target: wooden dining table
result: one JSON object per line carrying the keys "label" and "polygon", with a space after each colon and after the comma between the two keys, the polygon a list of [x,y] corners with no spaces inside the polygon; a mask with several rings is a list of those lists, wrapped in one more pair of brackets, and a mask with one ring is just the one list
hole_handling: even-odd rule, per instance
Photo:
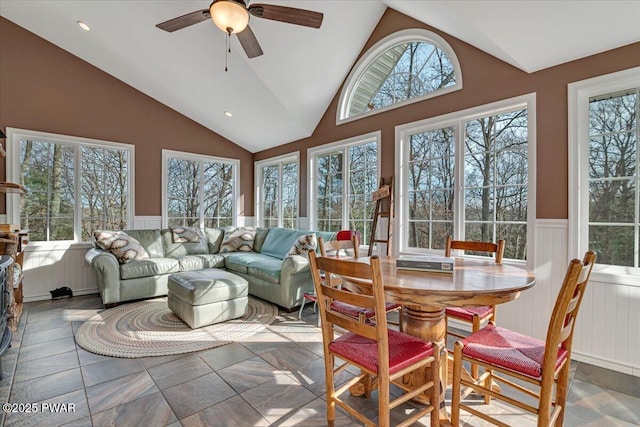
{"label": "wooden dining table", "polygon": [[[446,353],[446,335],[445,308],[451,306],[482,306],[506,303],[519,297],[520,293],[532,287],[535,283],[535,276],[524,268],[507,264],[496,264],[493,260],[474,258],[455,258],[453,273],[422,271],[400,269],[396,267],[396,257],[380,257],[385,294],[388,301],[403,304],[401,323],[403,332],[431,342],[440,347],[442,354]],[[447,363],[441,363],[441,382],[440,417],[445,425],[448,418],[444,405],[444,391],[446,387],[447,371]],[[423,383],[429,379],[425,370],[423,377],[413,376],[407,381],[411,383]],[[370,257],[350,258],[358,262],[369,262]],[[347,278],[343,286],[352,287]]]}

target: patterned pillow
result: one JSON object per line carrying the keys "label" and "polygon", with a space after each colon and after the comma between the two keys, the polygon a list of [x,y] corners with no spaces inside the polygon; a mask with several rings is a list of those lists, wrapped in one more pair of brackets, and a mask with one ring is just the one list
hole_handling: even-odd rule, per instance
{"label": "patterned pillow", "polygon": [[172,233],[172,237],[173,243],[199,243],[204,237],[201,230],[196,227],[169,227]]}
{"label": "patterned pillow", "polygon": [[316,234],[308,234],[299,237],[294,243],[288,253],[288,256],[293,255],[307,255],[309,251],[315,251],[317,247],[317,241]]}
{"label": "patterned pillow", "polygon": [[220,253],[226,253],[239,251],[250,252],[252,251],[256,233],[256,227],[240,227],[229,232],[225,230],[225,235],[220,247]]}
{"label": "patterned pillow", "polygon": [[98,247],[113,254],[121,265],[135,259],[148,259],[149,256],[139,241],[128,235],[122,231],[95,231],[93,236]]}

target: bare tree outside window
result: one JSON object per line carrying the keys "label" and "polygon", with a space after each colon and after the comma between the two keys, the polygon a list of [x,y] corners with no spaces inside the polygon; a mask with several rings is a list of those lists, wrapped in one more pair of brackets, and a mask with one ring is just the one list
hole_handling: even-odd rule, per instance
{"label": "bare tree outside window", "polygon": [[298,175],[298,165],[296,161],[283,163],[282,166],[282,188],[281,192],[282,202],[282,227],[294,229],[298,227],[298,184],[299,180]]}
{"label": "bare tree outside window", "polygon": [[279,196],[280,190],[279,185],[280,181],[278,164],[262,167],[263,213],[263,227],[277,227],[279,214],[278,210],[279,206]]}
{"label": "bare tree outside window", "polygon": [[199,227],[202,222],[205,227],[221,227],[233,225],[233,165],[228,163],[204,160],[194,160],[175,157],[167,158],[167,218],[169,226],[192,226]]}
{"label": "bare tree outside window", "polygon": [[[462,141],[457,137],[454,126],[420,132],[410,135],[407,185],[408,211],[407,245],[412,248],[433,249],[443,249],[446,236],[454,233],[454,223],[464,222],[464,233],[456,233],[468,240],[494,241],[506,239],[505,257],[526,260],[528,159],[527,150],[527,110],[518,110],[476,119],[461,124],[465,131]],[[458,168],[463,182],[463,212],[455,212],[454,199],[456,186],[454,180]],[[464,165],[456,165],[455,160],[455,150],[463,150]]]}
{"label": "bare tree outside window", "polygon": [[456,82],[453,65],[445,53],[438,47],[430,43],[419,41],[397,44],[377,57],[359,79],[358,83],[353,91],[349,106],[349,117],[398,103],[454,85]]}
{"label": "bare tree outside window", "polygon": [[465,162],[464,166],[465,186],[465,240],[495,241],[505,239],[505,257],[513,259],[526,259],[527,195],[528,158],[527,153],[527,110],[521,110],[472,120],[465,124]]}
{"label": "bare tree outside window", "polygon": [[294,229],[298,227],[298,163],[297,159],[293,160],[289,159],[277,160],[272,163],[260,166],[260,171],[261,175],[260,179],[261,192],[260,196],[261,216],[261,225],[265,227],[281,227]]}
{"label": "bare tree outside window", "polygon": [[636,88],[590,99],[589,118],[590,149],[589,154],[589,247],[598,253],[598,263],[605,264],[640,268],[640,209],[639,205],[640,177],[638,161],[640,126],[638,122],[640,113],[640,89]]}
{"label": "bare tree outside window", "polygon": [[349,174],[349,185],[347,196],[349,203],[349,225],[348,229],[360,231],[362,238],[362,244],[368,245],[375,207],[375,203],[372,200],[372,193],[377,190],[378,181],[377,170],[378,159],[377,146],[377,142],[371,142],[353,146],[348,148]]}
{"label": "bare tree outside window", "polygon": [[[21,182],[27,189],[29,196],[21,199],[21,227],[30,230],[30,236],[33,241],[49,241],[74,240],[77,234],[82,241],[90,240],[94,231],[100,229],[121,229],[127,227],[128,187],[128,167],[129,157],[128,150],[115,147],[56,143],[43,141],[21,140],[20,145]],[[80,229],[75,231],[75,217],[79,200]],[[76,183],[76,168],[80,169],[78,181]],[[77,166],[76,158],[81,160]]]}
{"label": "bare tree outside window", "polygon": [[444,249],[446,236],[453,233],[454,160],[454,152],[455,143],[453,127],[445,128],[411,135],[409,149],[408,207],[409,211],[409,246],[418,248],[435,249]]}
{"label": "bare tree outside window", "polygon": [[343,170],[344,166],[343,161],[344,155],[342,151],[338,151],[317,157],[317,219],[317,226],[319,231],[338,231],[343,228],[342,219],[343,197]]}
{"label": "bare tree outside window", "polygon": [[317,228],[321,231],[339,231],[345,229],[358,230],[361,234],[363,244],[368,244],[375,205],[372,199],[372,193],[377,190],[378,180],[378,143],[370,140],[366,142],[346,145],[332,152],[316,155],[317,201]]}

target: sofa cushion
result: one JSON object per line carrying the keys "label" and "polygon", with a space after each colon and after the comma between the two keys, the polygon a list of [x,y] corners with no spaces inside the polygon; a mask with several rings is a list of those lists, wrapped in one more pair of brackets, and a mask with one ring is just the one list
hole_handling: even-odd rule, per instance
{"label": "sofa cushion", "polygon": [[197,227],[170,227],[172,235],[172,242],[174,243],[183,244],[187,250],[187,254],[205,254],[209,252],[207,241],[202,230]]}
{"label": "sofa cushion", "polygon": [[94,231],[94,237],[96,245],[102,249],[111,253],[115,256],[120,264],[125,264],[136,259],[140,260],[149,258],[149,255],[139,241],[122,231]]}
{"label": "sofa cushion", "polygon": [[[233,253],[225,254],[225,266],[228,270],[243,273],[248,273],[248,268],[252,267],[263,260],[269,261],[270,260],[274,260],[274,258],[269,256],[252,252],[249,253],[245,252],[237,252]],[[283,260],[275,259],[281,266]]]}
{"label": "sofa cushion", "polygon": [[224,268],[225,262],[225,257],[220,254],[195,254],[188,257],[195,257],[203,259],[205,263],[206,268]]}
{"label": "sofa cushion", "polygon": [[251,252],[253,249],[253,245],[256,233],[256,229],[253,227],[240,227],[230,232],[225,231],[225,235],[221,244],[220,249],[220,253],[238,252],[236,251],[245,252]]}
{"label": "sofa cushion", "polygon": [[166,257],[179,258],[187,255],[198,254],[204,254],[208,253],[208,245],[203,233],[201,236],[201,240],[199,242],[179,243],[175,243],[173,239],[173,233],[171,229],[161,229],[162,242],[164,249],[164,256]]}
{"label": "sofa cushion", "polygon": [[224,237],[224,228],[204,228],[204,234],[207,241],[208,249],[209,254],[217,254],[220,250],[220,246]]}
{"label": "sofa cushion", "polygon": [[120,273],[121,279],[131,279],[165,274],[180,271],[178,260],[173,258],[152,258],[144,260],[135,260],[120,266]]}
{"label": "sofa cushion", "polygon": [[263,252],[262,251],[262,247],[270,229],[262,227],[258,227],[257,229],[256,227],[256,233],[254,241],[253,251],[259,253]]}
{"label": "sofa cushion", "polygon": [[143,230],[125,230],[126,233],[139,241],[148,253],[150,258],[163,257],[165,256],[159,229],[145,229]]}
{"label": "sofa cushion", "polygon": [[282,260],[272,257],[261,257],[254,260],[248,267],[248,274],[262,279],[270,283],[279,284],[282,265]]}
{"label": "sofa cushion", "polygon": [[276,227],[272,227],[269,231],[260,252],[261,254],[270,256],[281,259],[281,260],[285,258],[292,246],[299,236],[306,233],[295,230]]}
{"label": "sofa cushion", "polygon": [[309,251],[315,251],[317,247],[317,239],[315,233],[301,235],[294,243],[288,253],[288,255],[307,255]]}
{"label": "sofa cushion", "polygon": [[202,269],[215,268],[219,268],[224,267],[224,258],[222,255],[212,254],[197,254],[195,255],[188,255],[178,258],[180,269],[180,271],[186,271]]}

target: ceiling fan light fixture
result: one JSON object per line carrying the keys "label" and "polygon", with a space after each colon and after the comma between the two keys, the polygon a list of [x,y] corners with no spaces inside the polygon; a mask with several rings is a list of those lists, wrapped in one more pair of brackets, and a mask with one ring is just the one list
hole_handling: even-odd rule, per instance
{"label": "ceiling fan light fixture", "polygon": [[211,18],[217,27],[224,32],[233,33],[238,33],[242,31],[247,27],[249,19],[249,14],[243,1],[233,0],[215,0],[210,6],[210,12]]}

